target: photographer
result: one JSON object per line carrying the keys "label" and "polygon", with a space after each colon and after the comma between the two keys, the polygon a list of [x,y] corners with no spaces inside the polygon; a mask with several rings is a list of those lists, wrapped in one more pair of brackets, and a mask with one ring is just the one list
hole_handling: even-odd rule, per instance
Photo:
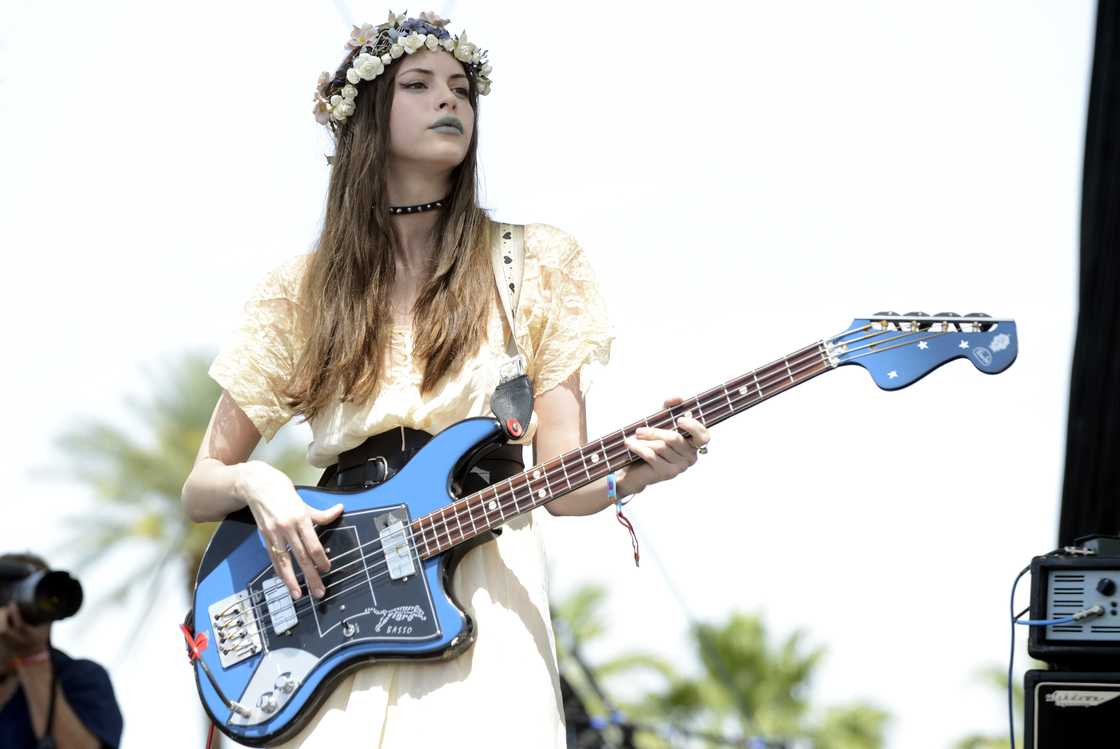
{"label": "photographer", "polygon": [[[34,626],[24,622],[15,600],[0,608],[0,747],[7,749],[114,749],[119,745],[122,728],[122,719],[107,672],[96,663],[86,660],[75,660],[50,645],[50,623]],[[0,554],[0,562],[23,564],[45,572],[49,569],[44,560],[29,554]]]}

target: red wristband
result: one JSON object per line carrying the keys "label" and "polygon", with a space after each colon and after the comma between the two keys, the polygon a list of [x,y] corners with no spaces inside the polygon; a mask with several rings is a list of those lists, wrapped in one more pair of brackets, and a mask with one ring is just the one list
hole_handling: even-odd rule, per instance
{"label": "red wristband", "polygon": [[10,663],[12,667],[17,668],[39,663],[48,662],[50,658],[49,650],[44,650],[37,653],[27,656],[12,659]]}

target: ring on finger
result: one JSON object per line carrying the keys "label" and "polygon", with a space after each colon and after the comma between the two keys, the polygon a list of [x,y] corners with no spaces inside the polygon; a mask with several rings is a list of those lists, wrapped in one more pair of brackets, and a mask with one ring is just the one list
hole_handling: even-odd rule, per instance
{"label": "ring on finger", "polygon": [[271,544],[270,549],[272,553],[279,556],[283,554],[288,550],[285,548],[276,546]]}
{"label": "ring on finger", "polygon": [[698,449],[698,453],[701,454],[707,454],[708,450],[708,448],[706,444],[701,446]]}

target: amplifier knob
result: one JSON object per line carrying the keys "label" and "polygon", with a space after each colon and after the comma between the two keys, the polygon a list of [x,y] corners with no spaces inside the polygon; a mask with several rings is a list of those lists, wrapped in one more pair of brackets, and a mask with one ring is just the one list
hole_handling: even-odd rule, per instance
{"label": "amplifier knob", "polygon": [[1096,587],[1098,592],[1105,596],[1110,596],[1114,595],[1117,589],[1117,585],[1114,580],[1107,578],[1103,578],[1098,581]]}

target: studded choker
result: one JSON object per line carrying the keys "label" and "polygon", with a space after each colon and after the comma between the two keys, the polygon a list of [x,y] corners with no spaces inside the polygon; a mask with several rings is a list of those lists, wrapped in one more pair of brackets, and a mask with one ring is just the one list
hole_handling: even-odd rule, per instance
{"label": "studded choker", "polygon": [[387,208],[390,215],[395,215],[419,213],[443,207],[448,198],[445,198],[428,203],[409,206],[391,206]]}

